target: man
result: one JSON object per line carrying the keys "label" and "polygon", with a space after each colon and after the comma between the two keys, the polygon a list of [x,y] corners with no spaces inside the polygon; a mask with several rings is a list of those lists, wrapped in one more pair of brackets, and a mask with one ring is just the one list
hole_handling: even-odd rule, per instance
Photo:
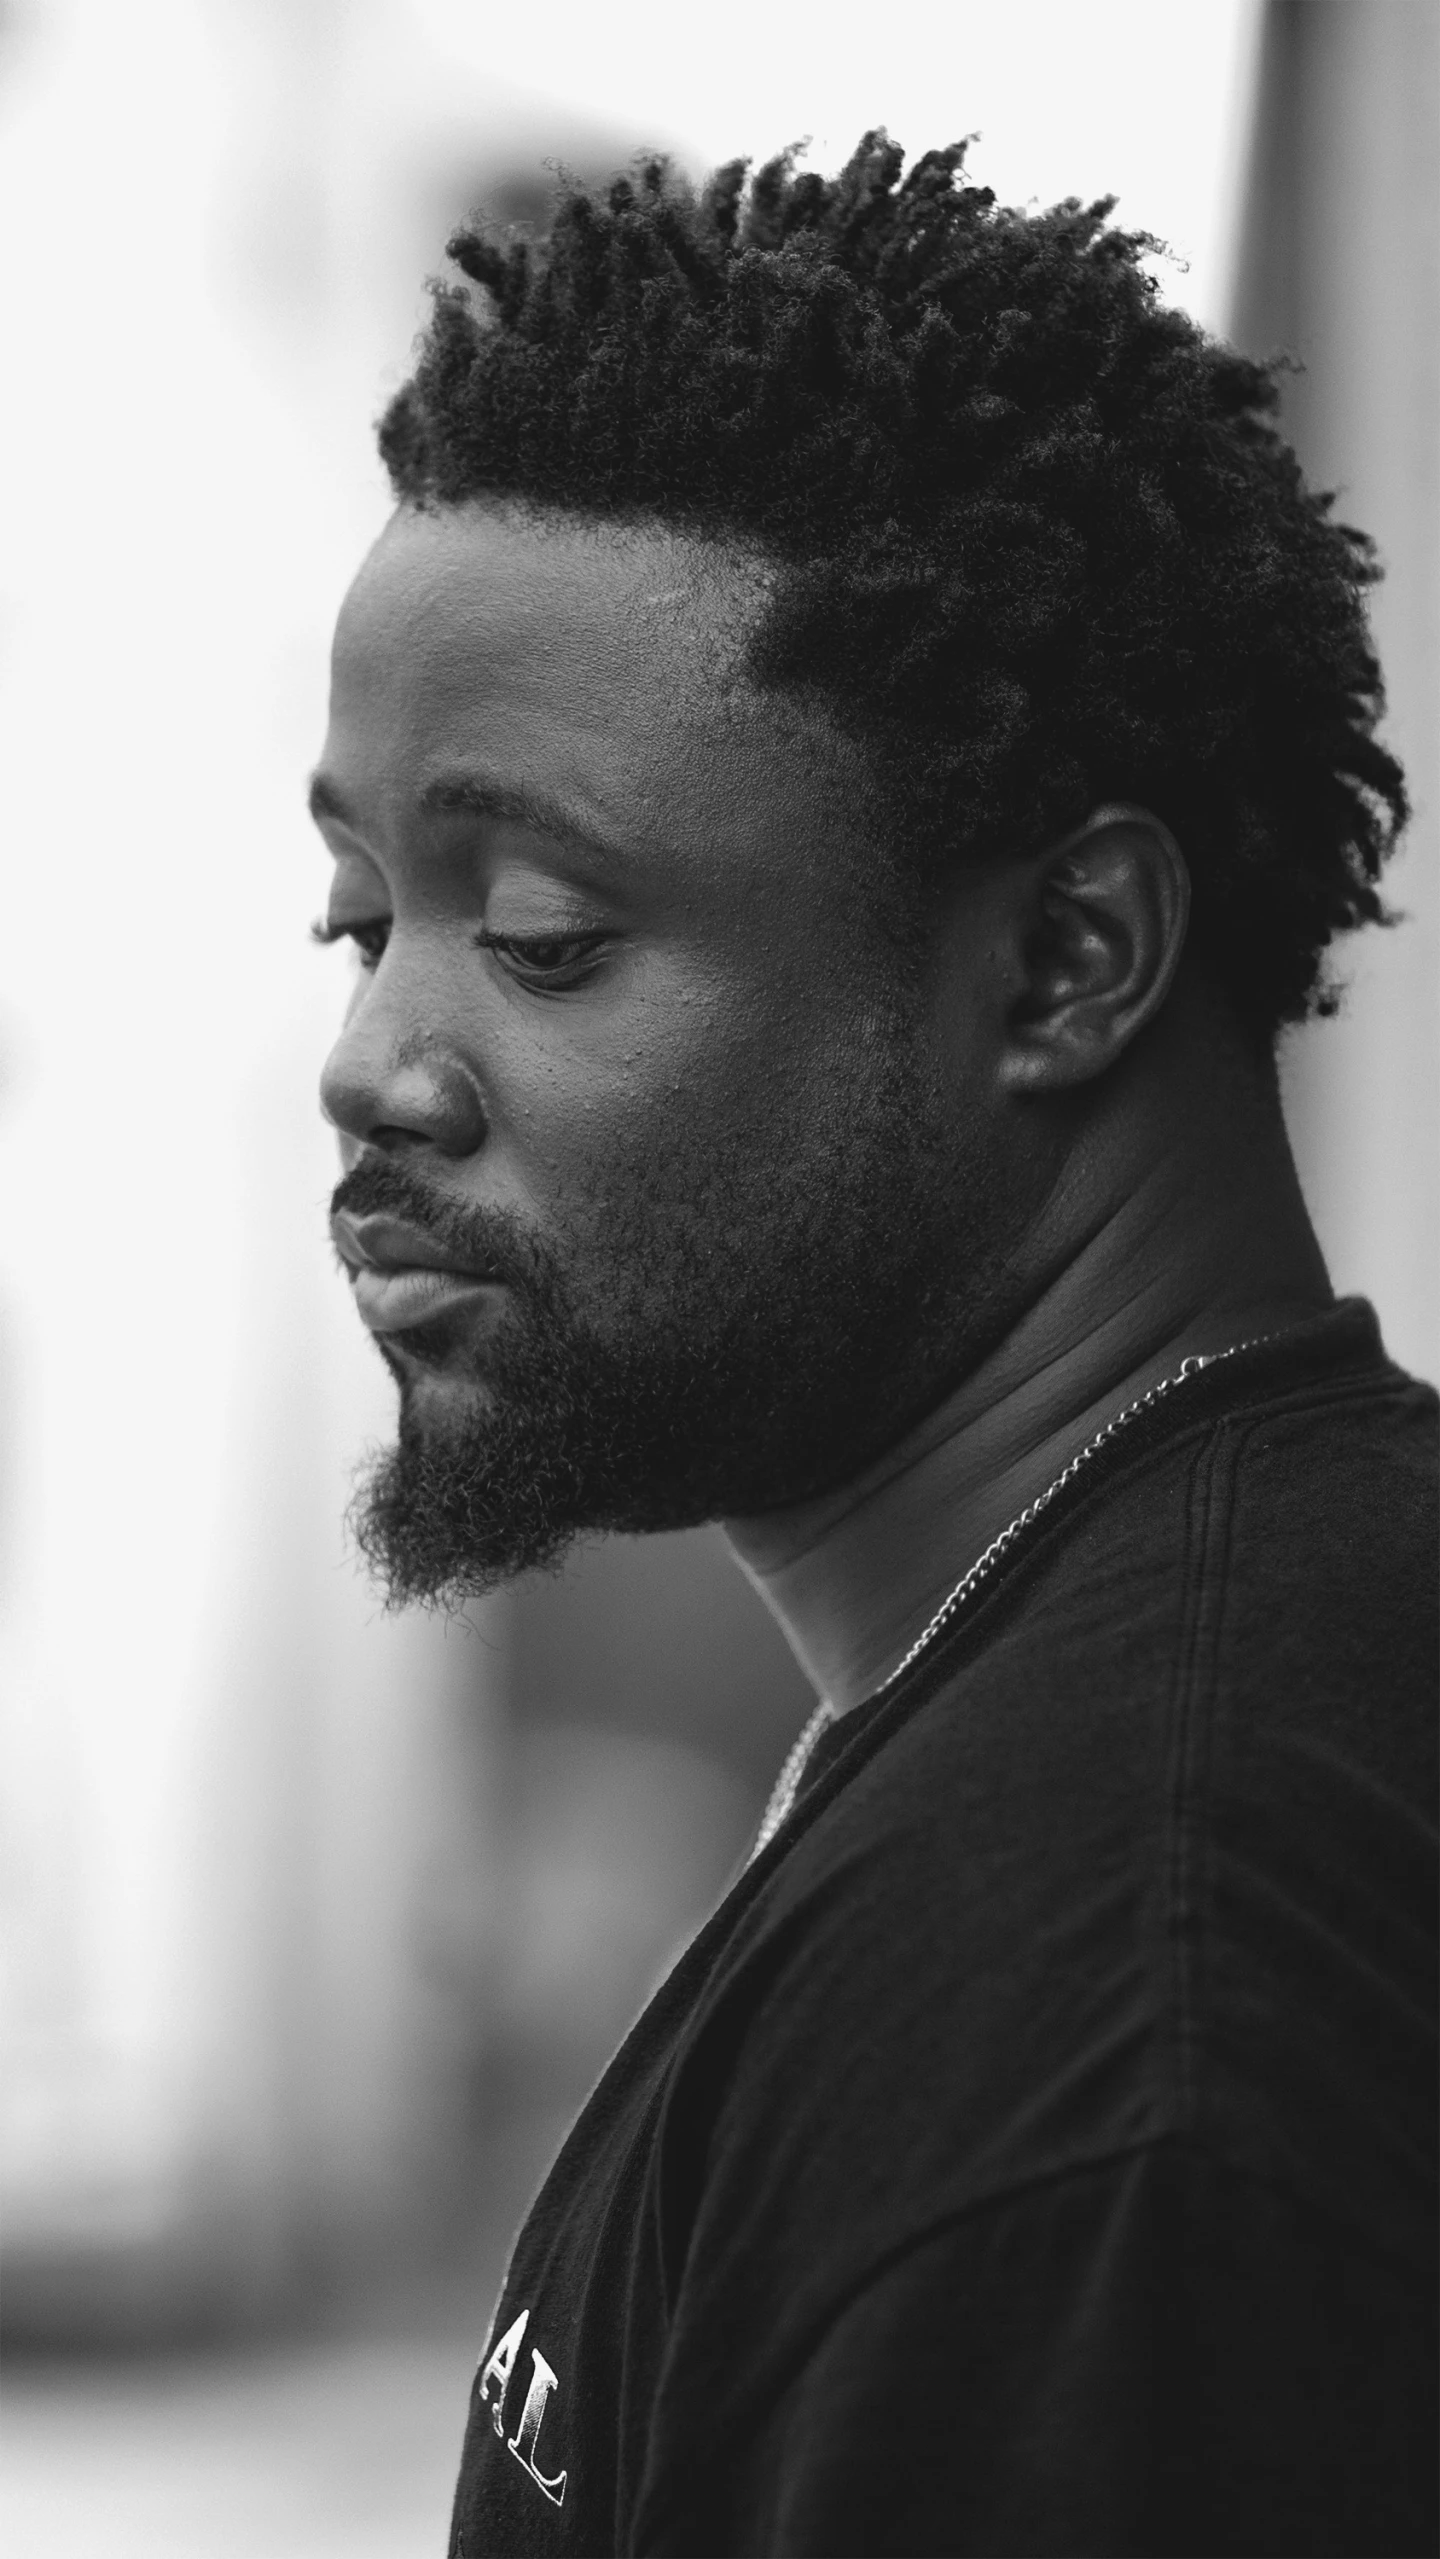
{"label": "man", "polygon": [[1326,1002],[1325,946],[1382,911],[1375,881],[1405,807],[1363,619],[1369,551],[1305,486],[1273,426],[1270,380],[1162,305],[1108,206],[1003,211],[946,150],[914,165],[871,135],[839,178],[726,168],[697,203],[660,167],[562,202],[539,249],[461,233],[416,374],[381,428],[400,507],[343,608],[316,812],[336,858],[328,932],[358,944],[362,975],[323,1086],[345,1157],[332,1230],[400,1397],[399,1439],[365,1494],[359,1533],[396,1601],[461,1597],[555,1556],[576,1533],[721,1520],[822,1695],[744,1873],[663,1986],[583,2112],[521,2231],[474,2384],[453,2553],[1415,2552],[1432,2547],[1428,2324],[1433,1398],[1388,1363],[1367,1306],[1334,1303],[1285,1145],[1272,1058],[1277,1027]]}

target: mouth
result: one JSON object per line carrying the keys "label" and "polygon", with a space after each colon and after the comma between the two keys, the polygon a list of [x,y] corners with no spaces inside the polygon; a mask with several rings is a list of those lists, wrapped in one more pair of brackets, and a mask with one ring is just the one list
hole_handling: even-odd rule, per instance
{"label": "mouth", "polygon": [[489,1274],[458,1262],[424,1230],[398,1218],[380,1214],[365,1216],[335,1211],[330,1220],[332,1241],[348,1272],[360,1318],[374,1334],[385,1336],[402,1333],[493,1298],[502,1283]]}

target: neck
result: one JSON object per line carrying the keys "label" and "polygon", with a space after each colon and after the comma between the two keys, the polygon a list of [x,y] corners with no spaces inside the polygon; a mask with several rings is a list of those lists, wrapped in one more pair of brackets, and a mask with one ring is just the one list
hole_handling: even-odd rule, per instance
{"label": "neck", "polygon": [[1272,1084],[1246,1061],[1220,1077],[1209,1071],[1170,1077],[1111,1095],[1079,1143],[1019,1255],[1014,1316],[1003,1336],[915,1426],[853,1480],[821,1497],[726,1525],[733,1549],[819,1691],[841,1713],[861,1702],[889,1674],[969,1565],[1117,1411],[1179,1368],[1185,1358],[1288,1329],[1331,1303],[1331,1290],[1298,1187]]}

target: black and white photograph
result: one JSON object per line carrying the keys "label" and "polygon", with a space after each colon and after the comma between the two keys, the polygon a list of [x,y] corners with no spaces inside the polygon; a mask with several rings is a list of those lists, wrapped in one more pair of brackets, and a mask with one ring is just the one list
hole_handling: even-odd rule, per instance
{"label": "black and white photograph", "polygon": [[0,971],[0,2530],[12,2559],[1420,2559],[1437,2539],[1437,1423],[1440,1413],[1440,8],[1435,0],[800,0],[703,12],[649,0],[0,0],[0,779],[7,880]]}

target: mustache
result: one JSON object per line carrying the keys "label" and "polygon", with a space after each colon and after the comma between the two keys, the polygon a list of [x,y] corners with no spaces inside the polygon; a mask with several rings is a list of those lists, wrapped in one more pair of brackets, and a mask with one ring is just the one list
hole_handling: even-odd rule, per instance
{"label": "mustache", "polygon": [[464,1264],[514,1288],[554,1296],[557,1276],[544,1250],[510,1211],[456,1202],[401,1162],[376,1155],[363,1158],[343,1176],[331,1196],[331,1213],[391,1214],[415,1226]]}

